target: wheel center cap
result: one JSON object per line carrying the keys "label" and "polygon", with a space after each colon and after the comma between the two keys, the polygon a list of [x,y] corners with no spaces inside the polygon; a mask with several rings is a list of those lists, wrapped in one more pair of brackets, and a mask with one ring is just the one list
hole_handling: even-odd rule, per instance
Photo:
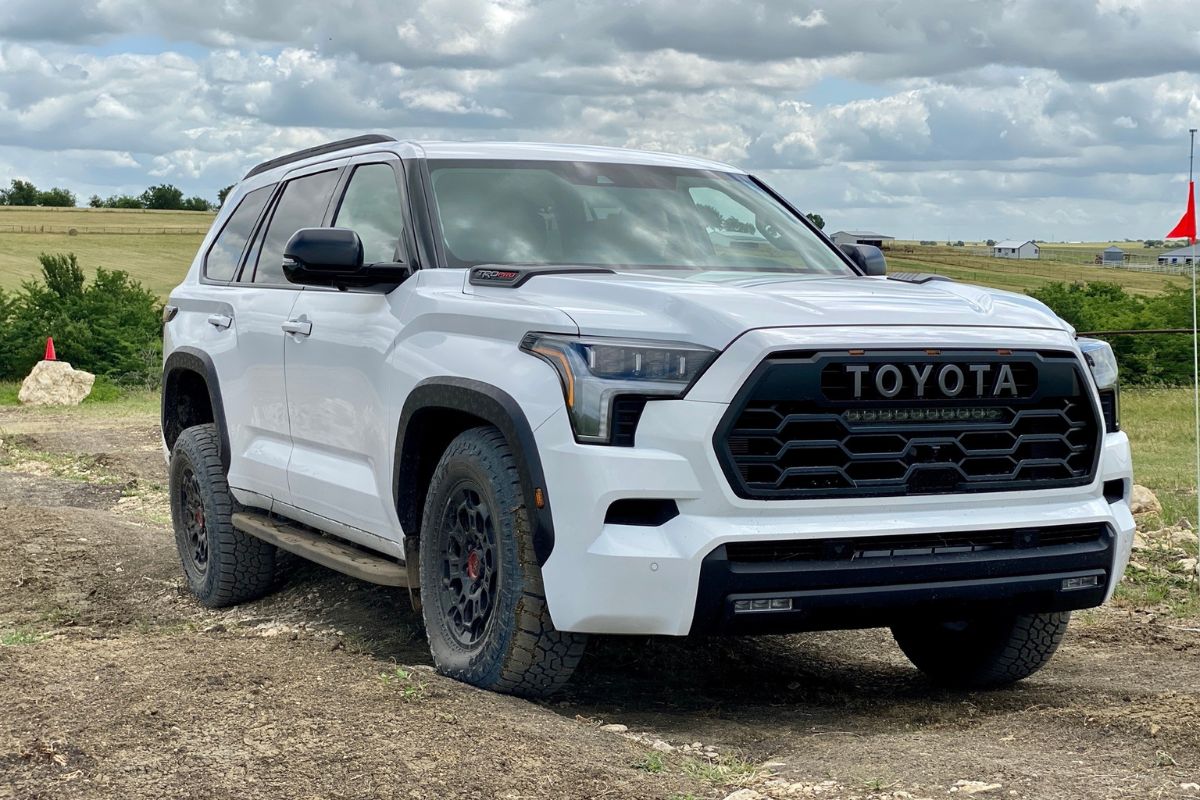
{"label": "wheel center cap", "polygon": [[479,550],[472,550],[468,556],[466,566],[466,573],[471,580],[478,580],[481,573],[481,562]]}

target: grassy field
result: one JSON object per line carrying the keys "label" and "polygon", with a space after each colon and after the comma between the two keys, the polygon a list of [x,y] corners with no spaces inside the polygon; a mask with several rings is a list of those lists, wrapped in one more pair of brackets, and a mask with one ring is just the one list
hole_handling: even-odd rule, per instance
{"label": "grassy field", "polygon": [[962,281],[1023,293],[1054,282],[1087,282],[1098,281],[1118,283],[1131,293],[1147,295],[1160,293],[1169,284],[1186,284],[1185,277],[1117,269],[1103,268],[1064,261],[1048,260],[1011,260],[974,255],[962,248],[928,247],[915,246],[911,248],[893,248],[887,251],[888,267],[895,271],[911,271],[937,273]]}
{"label": "grassy field", "polygon": [[1163,506],[1162,521],[1166,524],[1173,524],[1184,517],[1194,524],[1196,517],[1195,471],[1195,443],[1192,392],[1187,388],[1131,388],[1122,390],[1120,414],[1122,427],[1130,438],[1134,461],[1135,480],[1155,491]]}
{"label": "grassy field", "polygon": [[21,281],[37,275],[39,268],[37,257],[42,253],[76,253],[83,268],[90,273],[97,267],[123,270],[164,298],[185,273],[214,217],[213,213],[108,209],[63,209],[0,207],[0,289],[15,289]]}

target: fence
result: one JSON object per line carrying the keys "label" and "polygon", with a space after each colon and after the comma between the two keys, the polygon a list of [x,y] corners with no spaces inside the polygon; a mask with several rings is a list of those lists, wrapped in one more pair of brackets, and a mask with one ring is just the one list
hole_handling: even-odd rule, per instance
{"label": "fence", "polygon": [[210,226],[103,226],[81,225],[72,226],[66,225],[28,225],[0,224],[0,233],[51,234],[81,235],[86,234],[109,234],[118,235],[122,234],[147,235],[151,234],[170,235],[203,235],[208,232]]}

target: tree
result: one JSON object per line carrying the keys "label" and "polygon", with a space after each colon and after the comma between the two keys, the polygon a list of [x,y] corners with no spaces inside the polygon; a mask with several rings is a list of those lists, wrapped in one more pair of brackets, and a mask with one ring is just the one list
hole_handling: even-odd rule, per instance
{"label": "tree", "polygon": [[17,179],[13,179],[9,190],[0,190],[0,205],[21,206],[33,206],[38,204],[39,193],[36,187],[30,182]]}
{"label": "tree", "polygon": [[132,209],[137,209],[144,208],[143,202],[140,198],[127,195],[113,195],[104,201],[104,207],[109,208]]}
{"label": "tree", "polygon": [[184,208],[184,200],[182,191],[173,185],[163,184],[149,187],[141,196],[140,200],[143,207],[151,209],[180,210]]}
{"label": "tree", "polygon": [[806,216],[808,220],[812,222],[819,230],[823,230],[825,226],[825,222],[822,216],[816,213],[807,213]]}
{"label": "tree", "polygon": [[217,206],[218,208],[223,207],[229,194],[234,189],[234,183],[219,190],[217,194],[218,201]]}
{"label": "tree", "polygon": [[208,211],[212,210],[212,204],[207,200],[198,196],[194,196],[183,201],[182,207],[184,210],[197,211]]}
{"label": "tree", "polygon": [[88,204],[91,208],[102,208],[106,206],[104,200],[94,193],[89,199]]}
{"label": "tree", "polygon": [[76,206],[76,197],[73,192],[63,188],[58,187],[54,187],[49,190],[38,192],[37,205],[51,207],[72,207]]}
{"label": "tree", "polygon": [[986,245],[989,247],[994,247],[996,244],[996,240],[990,238],[986,240]]}

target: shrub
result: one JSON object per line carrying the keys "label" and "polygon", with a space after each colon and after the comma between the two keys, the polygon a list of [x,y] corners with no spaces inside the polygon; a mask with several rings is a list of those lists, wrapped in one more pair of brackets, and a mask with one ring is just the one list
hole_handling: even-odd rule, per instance
{"label": "shrub", "polygon": [[[1079,331],[1127,330],[1170,328],[1191,328],[1191,294],[1189,288],[1170,286],[1162,295],[1143,297],[1130,294],[1117,284],[1101,282],[1084,284],[1050,284],[1030,293],[1045,303]],[[1176,385],[1190,384],[1192,377],[1192,344],[1187,334],[1136,334],[1106,337],[1113,347],[1121,368],[1121,383],[1132,384],[1158,383]]]}
{"label": "shrub", "polygon": [[46,336],[53,336],[59,357],[75,366],[124,385],[144,384],[157,382],[161,357],[161,305],[155,296],[123,272],[97,269],[94,279],[88,284],[74,254],[41,255],[42,279],[24,282],[18,293],[0,293],[0,379],[22,379],[43,355]]}

